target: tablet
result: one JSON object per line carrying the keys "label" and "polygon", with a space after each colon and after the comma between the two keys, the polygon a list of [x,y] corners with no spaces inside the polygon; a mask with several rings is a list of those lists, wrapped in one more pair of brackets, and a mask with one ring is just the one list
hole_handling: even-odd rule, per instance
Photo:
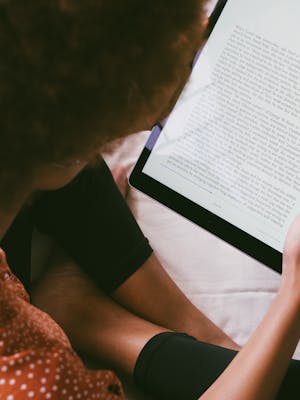
{"label": "tablet", "polygon": [[282,254],[286,233],[291,222],[300,211],[300,53],[299,26],[300,2],[293,0],[228,0],[215,26],[194,66],[191,76],[168,119],[162,124],[156,125],[130,177],[130,184],[251,256],[277,271],[281,271]]}

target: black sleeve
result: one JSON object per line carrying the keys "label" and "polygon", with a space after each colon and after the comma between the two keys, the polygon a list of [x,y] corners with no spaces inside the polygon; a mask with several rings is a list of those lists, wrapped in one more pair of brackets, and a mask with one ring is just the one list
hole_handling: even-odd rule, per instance
{"label": "black sleeve", "polygon": [[[135,381],[140,388],[158,400],[197,400],[214,382],[222,373],[234,358],[238,352],[199,341],[185,334],[170,332],[165,332],[155,336],[145,345],[140,354],[136,363],[134,373]],[[298,397],[299,387],[300,365],[300,361],[295,360],[291,360],[289,367],[278,394],[275,400],[293,400]],[[268,386],[268,380],[264,383]]]}
{"label": "black sleeve", "polygon": [[111,292],[121,284],[143,264],[151,254],[152,250],[147,240],[142,233],[126,203],[119,191],[106,164],[102,160],[95,166],[86,168],[69,184],[63,188],[55,191],[45,193],[38,199],[33,208],[33,216],[35,225],[40,231],[53,237],[72,259],[76,261],[83,271],[88,274],[99,287],[106,292]]}

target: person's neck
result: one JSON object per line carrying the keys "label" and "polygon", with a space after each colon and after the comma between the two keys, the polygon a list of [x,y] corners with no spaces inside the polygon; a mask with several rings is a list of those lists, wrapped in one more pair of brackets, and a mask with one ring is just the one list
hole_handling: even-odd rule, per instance
{"label": "person's neck", "polygon": [[30,194],[26,192],[17,196],[19,197],[12,202],[13,203],[7,204],[1,198],[1,192],[0,195],[0,242],[9,228],[13,222],[15,218],[27,200]]}

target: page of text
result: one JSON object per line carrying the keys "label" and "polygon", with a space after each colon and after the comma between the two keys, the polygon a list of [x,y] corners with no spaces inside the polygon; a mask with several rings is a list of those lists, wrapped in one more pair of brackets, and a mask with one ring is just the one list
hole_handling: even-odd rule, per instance
{"label": "page of text", "polygon": [[300,42],[298,33],[299,27],[300,3],[296,0],[229,0],[193,71],[192,75],[158,140],[144,168],[143,172],[277,250],[282,251],[287,230],[292,220],[300,211]]}

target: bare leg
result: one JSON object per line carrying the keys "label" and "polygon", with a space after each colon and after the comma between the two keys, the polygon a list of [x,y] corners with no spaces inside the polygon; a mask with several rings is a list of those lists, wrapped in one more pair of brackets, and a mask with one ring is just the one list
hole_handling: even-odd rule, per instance
{"label": "bare leg", "polygon": [[112,295],[115,300],[132,312],[154,323],[179,332],[184,332],[202,341],[238,350],[239,346],[191,303],[164,270],[154,254],[152,255],[141,268],[121,285]]}
{"label": "bare leg", "polygon": [[41,309],[49,313],[67,333],[74,347],[83,352],[92,355],[110,366],[127,373],[132,374],[136,360],[141,350],[151,337],[161,332],[173,330],[187,333],[203,341],[234,348],[238,348],[225,334],[192,305],[163,270],[153,255],[143,267],[124,283],[114,294],[117,301],[124,304],[128,311],[99,290],[94,285],[69,258],[59,251],[54,254],[50,262],[54,265],[34,289],[32,295],[32,302]]}
{"label": "bare leg", "polygon": [[55,256],[51,261],[54,266],[32,291],[32,303],[49,314],[64,330],[69,337],[73,346],[80,351],[91,355],[109,366],[132,375],[137,357],[144,346],[154,335],[167,330],[132,314],[119,305],[112,299],[97,289],[72,261],[61,254]]}

